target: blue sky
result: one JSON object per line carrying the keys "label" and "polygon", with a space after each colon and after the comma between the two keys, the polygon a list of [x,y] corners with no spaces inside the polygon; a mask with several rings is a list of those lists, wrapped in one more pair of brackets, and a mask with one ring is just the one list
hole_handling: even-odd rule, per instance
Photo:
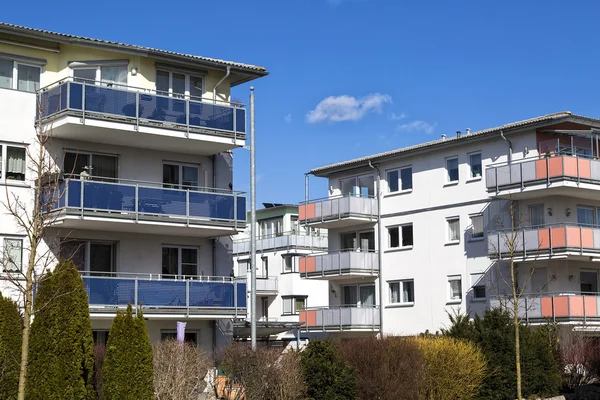
{"label": "blue sky", "polygon": [[[25,13],[20,3],[9,2],[2,7],[2,21],[68,33],[262,65],[270,71],[270,76],[253,82],[256,92],[258,202],[296,202],[304,200],[304,173],[314,167],[427,141],[470,127],[473,131],[548,113],[565,110],[600,118],[600,70],[597,23],[600,6],[591,0],[567,3],[556,1],[437,1],[361,0],[247,0],[111,2],[104,4],[67,0],[61,2],[29,1]],[[249,151],[236,149],[234,188],[247,191],[249,187]],[[311,197],[327,196],[326,185],[323,179],[311,178]],[[232,95],[247,102],[249,83],[235,88]]]}

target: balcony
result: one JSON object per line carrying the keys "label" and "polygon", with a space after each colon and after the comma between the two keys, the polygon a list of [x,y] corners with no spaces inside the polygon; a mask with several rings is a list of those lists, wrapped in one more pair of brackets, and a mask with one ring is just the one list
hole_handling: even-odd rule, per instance
{"label": "balcony", "polygon": [[299,220],[303,223],[313,226],[331,229],[347,227],[368,223],[375,223],[378,219],[378,206],[377,199],[373,197],[360,197],[352,195],[342,196],[315,200],[301,204],[299,207]]}
{"label": "balcony", "polygon": [[488,232],[488,254],[491,258],[510,259],[510,244],[513,243],[513,255],[515,259],[530,260],[556,258],[567,258],[596,257],[600,258],[600,227],[580,225],[559,224],[536,227],[525,227],[515,232],[507,231]]}
{"label": "balcony", "polygon": [[113,317],[118,309],[125,309],[128,304],[137,305],[141,304],[144,315],[148,318],[156,318],[181,317],[214,319],[219,318],[246,318],[246,283],[226,277],[198,277],[187,279],[157,275],[117,273],[111,274],[94,274],[86,273],[82,276],[87,293],[92,316],[101,317]]}
{"label": "balcony", "polygon": [[325,279],[339,280],[360,277],[371,277],[374,279],[379,275],[378,264],[378,253],[373,251],[365,251],[346,250],[342,251],[330,252],[326,254],[307,256],[300,258],[299,268],[302,277],[306,278]]}
{"label": "balcony", "polygon": [[159,150],[209,155],[230,150],[244,145],[246,136],[246,110],[242,104],[172,97],[158,94],[150,90],[122,85],[111,87],[105,83],[67,79],[55,83],[39,91],[38,96],[38,123],[40,114],[44,122],[51,123],[53,137]]}
{"label": "balcony", "polygon": [[[279,234],[259,237],[256,241],[256,252],[275,251],[306,250],[326,250],[328,247],[328,238],[324,236],[307,235],[292,231]],[[250,253],[250,239],[246,238],[233,241],[233,254],[241,254]]]}
{"label": "balcony", "polygon": [[300,312],[300,322],[304,324],[301,329],[305,331],[318,332],[378,332],[380,325],[380,309],[375,307],[329,306],[331,307],[313,308],[309,308]]}
{"label": "balcony", "polygon": [[256,296],[268,296],[270,295],[275,296],[278,294],[278,277],[257,277],[256,282]]}
{"label": "balcony", "polygon": [[[519,315],[522,320],[528,323],[545,323],[549,320],[556,322],[563,322],[570,323],[574,322],[585,323],[590,322],[596,324],[600,323],[600,295],[597,293],[580,293],[566,292],[552,294],[546,293],[535,295],[524,295],[519,302]],[[507,308],[512,311],[512,303],[503,298],[499,297],[490,299],[490,308]]]}
{"label": "balcony", "polygon": [[550,157],[529,159],[509,164],[502,164],[491,166],[486,169],[486,186],[489,192],[498,196],[511,197],[515,199],[525,199],[540,196],[540,190],[544,190],[543,195],[561,195],[574,196],[573,188],[578,190],[576,196],[596,200],[600,200],[600,160],[582,157],[577,157],[569,155],[558,155]]}
{"label": "balcony", "polygon": [[75,229],[83,229],[202,237],[227,235],[237,233],[246,227],[246,200],[241,193],[215,189],[199,188],[188,190],[163,188],[162,184],[105,182],[72,178],[61,182],[55,192],[57,200],[49,204],[48,209],[52,216],[52,227]]}

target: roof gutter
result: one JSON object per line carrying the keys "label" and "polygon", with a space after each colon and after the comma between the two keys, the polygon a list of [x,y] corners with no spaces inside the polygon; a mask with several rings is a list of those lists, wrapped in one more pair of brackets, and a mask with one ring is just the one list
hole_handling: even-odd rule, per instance
{"label": "roof gutter", "polygon": [[381,179],[381,172],[378,165],[374,166],[370,160],[368,160],[369,167],[377,171],[376,191],[377,201],[377,230],[378,236],[377,245],[378,249],[377,254],[379,277],[378,275],[379,287],[379,310],[380,338],[383,338],[383,288],[382,265],[382,245],[381,200],[381,193],[380,189]]}
{"label": "roof gutter", "polygon": [[213,91],[213,102],[216,103],[216,98],[217,100],[216,94],[217,88],[221,85],[223,81],[229,77],[231,72],[231,67],[229,66],[227,66],[225,76],[214,86]]}
{"label": "roof gutter", "polygon": [[509,165],[512,161],[512,157],[513,149],[512,142],[504,136],[504,132],[501,128],[500,133],[500,135],[502,139],[506,141],[509,147],[508,160]]}

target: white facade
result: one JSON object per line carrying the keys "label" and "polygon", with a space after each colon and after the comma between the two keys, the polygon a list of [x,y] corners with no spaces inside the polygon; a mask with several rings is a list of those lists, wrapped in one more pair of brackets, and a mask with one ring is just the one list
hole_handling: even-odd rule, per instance
{"label": "white facade", "polygon": [[[377,328],[390,335],[413,335],[426,331],[435,332],[448,325],[448,313],[459,312],[481,313],[506,293],[501,274],[506,278],[506,254],[498,262],[493,250],[498,228],[511,229],[507,199],[515,200],[515,217],[522,225],[517,230],[530,253],[516,255],[520,273],[519,283],[535,301],[534,310],[522,315],[531,322],[540,321],[542,316],[573,322],[580,317],[589,325],[593,319],[598,320],[596,305],[599,272],[595,238],[600,242],[598,227],[599,182],[594,175],[599,151],[596,134],[591,130],[599,125],[597,120],[565,113],[558,113],[500,127],[315,169],[311,174],[329,179],[329,201],[309,202],[300,209],[301,219],[308,225],[328,228],[330,251],[343,248],[345,233],[372,231],[375,238],[370,248],[380,257],[381,269],[377,277],[365,277],[355,271],[348,276],[329,275],[335,291],[330,294],[329,304],[355,308],[374,307]],[[511,183],[497,188],[485,174],[490,166],[507,165],[512,164],[499,172]],[[351,320],[346,328],[331,329],[331,333],[364,331],[364,326]],[[527,182],[525,163],[540,160],[531,180]],[[369,207],[347,204],[348,196],[372,203]],[[542,245],[547,231],[554,248]],[[354,295],[354,289],[343,287],[358,284],[358,295]],[[320,325],[318,314],[310,325]],[[372,213],[380,204],[381,214]],[[378,173],[380,177],[379,192],[376,184]]]}
{"label": "white facade", "polygon": [[[36,107],[43,112],[43,124],[50,137],[43,148],[50,161],[48,172],[58,172],[60,187],[53,188],[57,202],[44,210],[48,227],[38,254],[49,253],[51,269],[60,258],[72,260],[81,271],[89,298],[93,330],[97,341],[104,341],[117,309],[122,309],[129,303],[143,305],[151,341],[175,334],[176,321],[187,321],[186,336],[209,351],[232,340],[234,321],[246,316],[245,283],[232,278],[231,236],[244,230],[246,209],[244,195],[232,190],[232,149],[243,146],[245,138],[245,110],[242,105],[229,103],[230,89],[237,84],[266,75],[264,68],[179,55],[159,56],[148,49],[100,42],[93,44],[81,37],[76,46],[67,43],[71,38],[45,32],[25,34],[28,28],[0,25],[0,205],[0,247],[3,269],[0,289],[3,295],[20,296],[7,277],[17,276],[26,268],[29,247],[26,233],[3,205],[17,197],[32,208],[36,176],[34,168],[37,152],[36,127],[39,122]],[[42,263],[37,263],[37,272],[41,273]]]}

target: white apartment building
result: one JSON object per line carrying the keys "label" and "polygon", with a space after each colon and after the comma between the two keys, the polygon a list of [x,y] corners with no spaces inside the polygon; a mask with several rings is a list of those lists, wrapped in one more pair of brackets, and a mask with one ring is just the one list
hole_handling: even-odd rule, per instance
{"label": "white apartment building", "polygon": [[[324,333],[301,332],[300,313],[308,307],[328,306],[329,302],[328,290],[330,285],[324,280],[310,280],[302,279],[299,268],[301,257],[312,254],[318,254],[326,252],[328,248],[328,239],[326,230],[312,227],[300,226],[298,218],[298,205],[263,203],[264,208],[256,211],[257,252],[256,261],[257,279],[256,298],[257,312],[257,339],[271,345],[285,345],[292,343],[294,348],[300,344],[297,340],[306,340]],[[245,231],[234,238],[233,245],[233,253],[236,277],[248,280],[248,315],[247,320],[234,324],[234,337],[239,340],[247,340],[250,336],[250,293],[251,287],[250,270],[250,225]]]}
{"label": "white apartment building", "polygon": [[[503,301],[506,289],[502,277],[507,277],[508,239],[515,237],[514,259],[519,270],[518,285],[526,292],[521,305],[521,317],[531,323],[543,322],[547,318],[591,333],[600,328],[599,262],[600,258],[600,120],[564,111],[476,132],[467,132],[426,143],[313,169],[309,174],[328,179],[329,191],[325,200],[307,201],[299,207],[301,225],[328,229],[330,254],[303,258],[300,263],[301,274],[309,280],[326,277],[330,281],[329,308],[302,311],[301,318],[307,331],[327,331],[336,335],[372,334],[378,331],[391,335],[412,335],[426,331],[435,332],[449,323],[447,313],[456,311],[478,313]],[[339,269],[329,269],[328,258],[337,257],[341,250],[344,257]],[[510,204],[514,204],[516,228],[511,227]]]}
{"label": "white apartment building", "polygon": [[[243,193],[232,190],[232,150],[246,145],[246,106],[231,101],[230,88],[268,74],[262,67],[0,23],[0,200],[14,195],[32,205],[35,180],[27,153],[36,154],[36,129],[40,121],[51,132],[43,150],[53,161],[52,170],[60,176],[59,200],[44,210],[51,222],[39,254],[48,251],[53,262],[62,258],[72,260],[81,271],[89,299],[94,335],[97,342],[104,342],[116,311],[130,304],[143,306],[151,341],[175,335],[177,321],[187,321],[186,338],[209,350],[233,340],[233,321],[246,317],[246,285],[232,278],[231,236],[246,228],[246,200]],[[26,263],[29,248],[24,231],[3,208],[0,213],[0,246],[5,264],[1,289],[3,295],[19,296],[6,277],[10,274],[17,276]]]}

